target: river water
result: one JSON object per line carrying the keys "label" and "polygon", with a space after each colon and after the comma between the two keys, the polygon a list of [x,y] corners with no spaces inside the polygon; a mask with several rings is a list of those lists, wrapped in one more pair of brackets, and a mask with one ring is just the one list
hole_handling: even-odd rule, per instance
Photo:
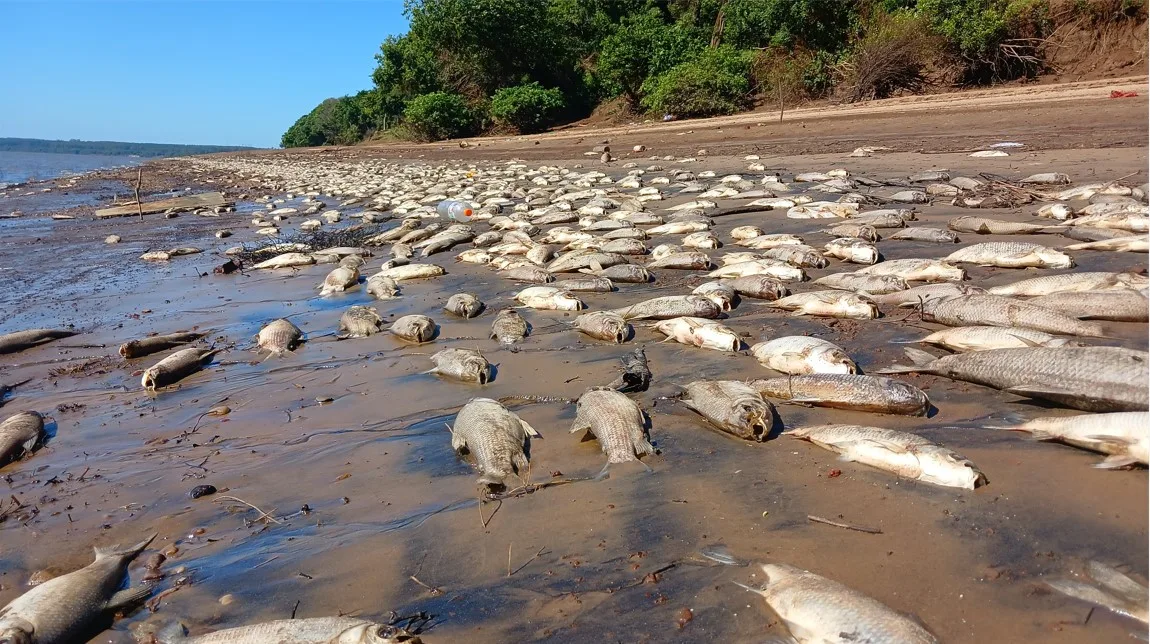
{"label": "river water", "polygon": [[143,159],[139,157],[123,156],[0,151],[0,186],[22,183],[35,180],[43,180],[108,168],[138,165]]}

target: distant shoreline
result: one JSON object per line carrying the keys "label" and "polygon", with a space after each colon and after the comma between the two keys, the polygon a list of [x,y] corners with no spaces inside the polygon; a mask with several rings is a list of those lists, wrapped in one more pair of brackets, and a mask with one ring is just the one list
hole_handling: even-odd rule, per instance
{"label": "distant shoreline", "polygon": [[146,158],[176,157],[224,152],[247,151],[261,149],[246,146],[193,145],[179,144],[119,142],[113,141],[52,140],[24,138],[0,137],[0,151],[11,152],[30,152],[64,154],[85,154],[115,156],[132,156]]}

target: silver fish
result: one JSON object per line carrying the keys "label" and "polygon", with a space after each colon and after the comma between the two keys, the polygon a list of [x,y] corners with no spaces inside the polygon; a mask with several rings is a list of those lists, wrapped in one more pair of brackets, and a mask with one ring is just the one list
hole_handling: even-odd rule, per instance
{"label": "silver fish", "polygon": [[345,338],[354,338],[367,337],[378,332],[382,325],[382,318],[374,308],[356,305],[351,307],[341,315],[338,330]]}
{"label": "silver fish", "polygon": [[649,269],[654,268],[689,270],[704,270],[709,268],[712,264],[708,255],[700,252],[687,251],[683,252],[672,253],[657,259],[651,261],[645,266]]}
{"label": "silver fish", "polygon": [[593,266],[588,269],[583,269],[579,272],[590,274],[608,279],[613,282],[626,283],[647,283],[651,281],[651,275],[646,269],[640,266],[629,264],[619,264],[611,267]]}
{"label": "silver fish", "polygon": [[520,342],[528,335],[530,328],[528,323],[514,309],[503,309],[497,313],[493,322],[490,337],[497,340],[502,344],[514,344]]}
{"label": "silver fish", "polygon": [[943,282],[923,285],[905,290],[884,295],[870,295],[871,299],[882,306],[893,306],[897,307],[910,306],[919,306],[929,301],[954,298],[966,295],[983,294],[987,292],[981,288],[952,282]]}
{"label": "silver fish", "polygon": [[501,272],[500,275],[510,280],[532,283],[543,284],[553,282],[554,278],[552,274],[546,270],[537,266],[529,265],[522,265]]}
{"label": "silver fish", "polygon": [[889,237],[890,240],[896,240],[919,241],[937,243],[957,243],[960,241],[956,233],[950,230],[939,229],[926,227],[913,227],[900,230]]}
{"label": "silver fish", "polygon": [[1147,608],[1149,592],[1147,587],[1115,569],[1099,562],[1092,561],[1087,564],[1088,581],[1080,579],[1065,579],[1045,582],[1052,588],[1066,595],[1086,602],[1104,607],[1116,613],[1130,617],[1146,624],[1150,619]]}
{"label": "silver fish", "polygon": [[347,267],[341,265],[328,273],[322,284],[318,286],[321,296],[325,296],[333,293],[343,292],[358,285],[358,281],[360,276],[358,268],[352,267]]}
{"label": "silver fish", "polygon": [[644,319],[664,320],[679,317],[694,317],[714,319],[720,317],[722,313],[718,305],[706,297],[698,295],[679,295],[677,296],[665,296],[643,301],[614,311],[627,320]]}
{"label": "silver fish", "polygon": [[421,639],[400,628],[351,617],[323,617],[315,618],[280,620],[221,630],[198,636],[188,636],[182,624],[174,623],[156,633],[157,640],[162,644],[421,644]]}
{"label": "silver fish", "polygon": [[0,354],[13,353],[44,344],[56,339],[74,336],[78,332],[67,329],[31,329],[22,331],[0,335]]}
{"label": "silver fish", "polygon": [[491,366],[482,354],[477,350],[458,348],[448,348],[434,354],[429,358],[435,363],[435,367],[424,373],[430,373],[466,382],[473,382],[482,385],[486,384],[490,381]]}
{"label": "silver fish", "polygon": [[741,381],[695,381],[684,386],[686,396],[681,402],[724,431],[744,439],[761,442],[766,440],[776,421],[775,408],[753,388]]}
{"label": "silver fish", "polygon": [[37,412],[29,411],[15,413],[0,422],[0,466],[17,459],[23,455],[32,451],[44,437],[44,418]]}
{"label": "silver fish", "polygon": [[993,326],[1010,328],[1021,327],[1056,334],[1066,334],[1098,337],[1104,334],[1101,326],[1096,323],[1084,322],[1056,311],[1020,301],[994,295],[984,294],[932,300],[923,306],[923,319],[950,326]]}
{"label": "silver fish", "polygon": [[608,456],[608,462],[600,476],[604,475],[611,464],[635,461],[644,456],[654,453],[654,448],[648,440],[644,429],[645,421],[643,412],[635,402],[622,393],[608,389],[589,389],[577,401],[575,418],[572,424],[571,433],[585,431],[599,441],[601,449]]}
{"label": "silver fish", "polygon": [[895,275],[902,278],[908,282],[917,281],[933,282],[948,281],[961,281],[967,278],[965,270],[937,259],[925,259],[913,258],[886,261],[857,270],[856,274],[875,275]]}
{"label": "silver fish", "polygon": [[995,295],[1033,297],[1047,295],[1055,293],[1131,289],[1139,289],[1148,287],[1148,280],[1146,276],[1131,273],[1111,272],[1073,272],[1065,274],[1045,276],[1027,279],[1000,286],[988,288],[988,292]]}
{"label": "silver fish", "polygon": [[845,644],[852,642],[879,644],[938,644],[938,639],[915,621],[876,600],[825,577],[784,564],[758,564],[768,581],[760,588],[743,587],[762,596],[768,605],[783,621],[799,644]]}
{"label": "silver fish", "polygon": [[580,292],[609,293],[615,290],[614,286],[609,279],[601,277],[589,276],[591,277],[579,277],[557,281],[551,286],[569,292]]}
{"label": "silver fish", "polygon": [[780,281],[763,275],[750,275],[724,281],[723,283],[729,286],[737,293],[743,296],[774,301],[787,296],[789,291]]}
{"label": "silver fish", "polygon": [[574,327],[579,331],[596,339],[622,344],[632,332],[632,328],[622,316],[609,311],[597,311],[577,316],[573,322]]}
{"label": "silver fish", "polygon": [[1046,233],[1058,233],[1064,230],[1063,226],[1042,224],[1019,223],[972,216],[963,216],[948,221],[948,228],[953,231],[980,234],[1008,235]]}
{"label": "silver fish", "polygon": [[943,329],[930,334],[917,342],[932,344],[958,352],[979,351],[1007,348],[1019,348],[1039,346],[1052,347],[1071,345],[1076,344],[1067,338],[1055,336],[1041,331],[1018,327],[1010,328],[987,326],[963,326]]}
{"label": "silver fish", "polygon": [[619,254],[590,251],[578,251],[565,254],[552,261],[546,268],[550,273],[569,272],[576,272],[582,269],[593,268],[596,264],[600,267],[606,267],[628,263],[627,257]]}
{"label": "silver fish", "polygon": [[461,293],[450,296],[444,306],[444,310],[455,315],[468,319],[478,316],[484,310],[484,303],[475,296],[468,293]]}
{"label": "silver fish", "polygon": [[393,278],[377,274],[368,279],[366,289],[367,293],[380,300],[393,299],[399,296],[400,290],[398,284]]}
{"label": "silver fish", "polygon": [[178,332],[169,334],[151,336],[136,340],[131,340],[120,345],[118,354],[127,359],[131,359],[141,357],[196,341],[207,334],[200,332]]}
{"label": "silver fish", "polygon": [[1136,322],[1150,322],[1150,304],[1145,291],[1120,290],[1089,291],[1070,293],[1059,293],[1032,298],[1028,303],[1059,312],[1078,319]]}
{"label": "silver fish", "polygon": [[1138,463],[1146,466],[1150,460],[1150,412],[1114,412],[1112,413],[1086,414],[1073,416],[1041,417],[1008,426],[990,427],[996,429],[1003,429],[1030,433],[1034,439],[1044,441],[1055,441],[1108,455],[1097,467],[1107,469],[1123,467]]}
{"label": "silver fish", "polygon": [[143,387],[149,391],[172,384],[199,371],[220,350],[194,347],[174,352],[143,372],[141,382]]}
{"label": "silver fish", "polygon": [[128,566],[151,542],[156,535],[152,536],[131,548],[95,548],[95,562],[85,567],[49,580],[31,589],[0,610],[0,642],[10,642],[14,644],[70,644],[87,640],[88,631],[98,619],[109,616],[146,598],[153,589],[149,586],[138,586],[118,591],[124,581]]}
{"label": "silver fish", "polygon": [[1147,369],[1150,353],[1115,347],[1071,347],[1067,346],[1001,349],[956,354],[938,357],[910,347],[905,350],[913,365],[886,368],[879,373],[927,373],[995,388],[1020,396],[1043,399],[1076,409],[1099,412],[1122,411],[1146,411],[1150,402],[1150,380]]}
{"label": "silver fish", "polygon": [[293,350],[301,341],[303,333],[298,327],[288,320],[282,318],[273,321],[263,327],[256,336],[257,345],[259,349],[269,351],[274,355],[282,354]]}
{"label": "silver fish", "polygon": [[876,413],[924,416],[929,412],[931,405],[925,393],[920,389],[908,383],[885,377],[862,375],[834,374],[811,374],[750,381],[750,385],[766,397],[797,402],[814,406],[862,411]]}
{"label": "silver fish", "polygon": [[867,295],[883,295],[906,290],[909,286],[904,279],[896,275],[869,275],[857,273],[835,273],[813,281],[812,284],[838,290],[853,291]]}
{"label": "silver fish", "polygon": [[855,319],[875,319],[880,315],[876,304],[869,299],[854,293],[845,291],[827,290],[798,293],[773,301],[770,305],[783,310],[792,311],[795,316],[803,315],[822,316]]}
{"label": "silver fish", "polygon": [[423,343],[431,341],[436,334],[437,326],[431,318],[423,315],[407,315],[396,319],[388,330],[391,334],[406,341],[414,343]]}
{"label": "silver fish", "polygon": [[796,428],[786,431],[785,435],[806,440],[840,455],[841,460],[861,463],[896,474],[901,477],[948,487],[973,489],[987,483],[985,475],[969,460],[950,450],[914,434],[881,428],[855,425],[825,425]]}
{"label": "silver fish", "polygon": [[540,437],[539,433],[527,423],[496,401],[485,398],[476,398],[469,401],[459,412],[452,428],[452,448],[460,453],[470,453],[475,458],[475,465],[481,475],[478,481],[479,485],[494,487],[501,486],[506,477],[515,472],[522,477],[530,465],[523,448],[528,437]]}
{"label": "silver fish", "polygon": [[957,263],[972,263],[983,266],[990,266],[1006,268],[1071,268],[1076,265],[1070,256],[1058,250],[1037,244],[1021,242],[986,242],[964,247],[948,255],[944,260]]}
{"label": "silver fish", "polygon": [[753,356],[765,367],[790,375],[799,375],[825,373],[854,374],[858,371],[857,365],[842,348],[828,341],[808,336],[785,336],[752,345],[750,349]]}

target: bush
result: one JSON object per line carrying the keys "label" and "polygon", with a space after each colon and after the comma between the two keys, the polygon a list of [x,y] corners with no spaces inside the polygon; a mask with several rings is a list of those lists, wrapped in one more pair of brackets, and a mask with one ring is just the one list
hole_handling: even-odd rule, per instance
{"label": "bush", "polygon": [[421,95],[408,102],[404,115],[406,127],[416,138],[431,141],[465,136],[475,131],[477,116],[460,95],[443,92],[435,92]]}
{"label": "bush", "polygon": [[950,43],[953,50],[963,62],[962,80],[966,83],[984,83],[1015,78],[1036,73],[1041,69],[1041,40],[1049,29],[1049,6],[1047,0],[918,0],[918,12],[929,21],[934,29]]}
{"label": "bush", "polygon": [[685,117],[729,114],[748,108],[751,102],[751,88],[750,75],[752,52],[736,50],[728,45],[705,50],[695,58],[672,68],[664,74],[649,79],[644,83],[642,104],[645,109],[661,114],[667,113]]}
{"label": "bush", "polygon": [[490,115],[498,123],[512,127],[523,133],[537,132],[550,125],[565,106],[563,95],[558,89],[544,89],[538,82],[500,89],[492,97],[490,107]]}
{"label": "bush", "polygon": [[903,91],[920,92],[930,84],[926,76],[926,69],[935,62],[941,52],[942,44],[938,36],[931,31],[925,19],[909,12],[886,13],[879,11],[868,18],[863,26],[862,33],[839,68],[842,78],[840,89],[844,99],[849,102],[889,97]]}

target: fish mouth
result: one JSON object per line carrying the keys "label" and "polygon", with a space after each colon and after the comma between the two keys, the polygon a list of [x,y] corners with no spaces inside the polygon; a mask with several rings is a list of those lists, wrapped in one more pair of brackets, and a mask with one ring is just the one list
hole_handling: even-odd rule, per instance
{"label": "fish mouth", "polygon": [[490,376],[488,370],[485,369],[478,372],[477,376],[477,380],[480,385],[486,385],[489,381]]}
{"label": "fish mouth", "polygon": [[614,336],[614,340],[616,344],[623,344],[626,339],[626,329],[621,329],[616,332]]}

